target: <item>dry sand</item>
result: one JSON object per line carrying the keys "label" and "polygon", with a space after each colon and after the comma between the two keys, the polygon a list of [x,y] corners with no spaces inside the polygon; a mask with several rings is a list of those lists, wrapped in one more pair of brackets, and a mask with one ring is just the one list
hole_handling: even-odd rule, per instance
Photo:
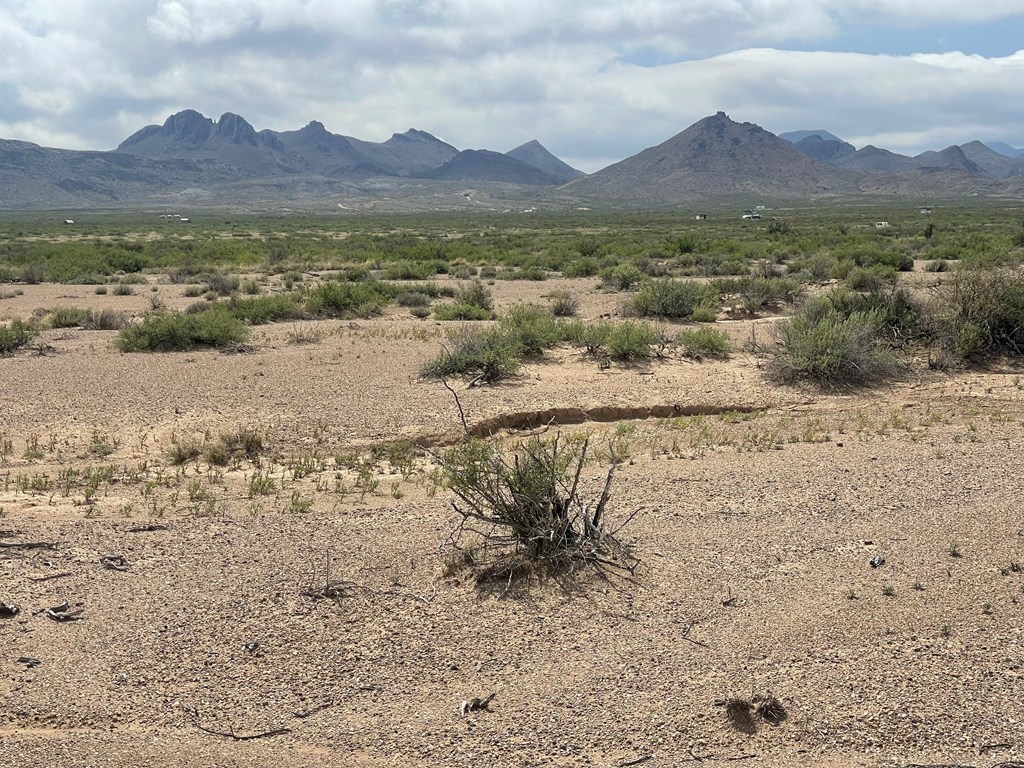
{"label": "dry sand", "polygon": [[[336,466],[335,455],[365,452],[377,442],[459,432],[458,414],[443,386],[418,380],[419,366],[436,354],[445,329],[395,311],[374,321],[305,323],[323,334],[314,345],[289,344],[289,324],[256,328],[253,353],[118,354],[112,333],[69,329],[44,332],[47,351],[0,359],[0,439],[11,443],[0,472],[0,543],[53,542],[56,548],[0,549],[0,602],[20,606],[19,616],[0,619],[0,766],[615,766],[650,755],[644,765],[854,766],[987,765],[1024,758],[1021,472],[1024,467],[1024,384],[1014,370],[925,375],[870,394],[827,395],[766,384],[752,355],[740,353],[724,364],[669,361],[603,371],[571,350],[559,350],[509,384],[460,392],[469,422],[552,407],[701,406],[710,413],[702,418],[588,423],[565,427],[626,450],[609,508],[614,521],[638,513],[625,532],[644,562],[634,578],[602,579],[586,571],[566,579],[477,588],[465,576],[446,576],[439,548],[457,521],[446,491],[431,492],[429,456],[408,479],[378,461],[375,490],[361,495],[353,471]],[[191,461],[179,470],[167,458],[172,444],[243,427],[264,432],[269,454],[259,465],[275,482],[271,494],[249,496],[255,466],[247,461],[221,471]],[[150,291],[129,297],[97,296],[87,287],[42,285],[0,302],[0,318],[58,305],[147,309]],[[770,693],[783,702],[785,721],[735,728],[720,702]],[[495,285],[498,305],[541,298],[557,283]],[[617,299],[579,280],[587,318],[615,311]],[[495,692],[490,710],[459,715],[462,700]],[[93,494],[74,472],[113,465]],[[67,601],[82,619],[56,623],[42,611]],[[329,579],[345,583],[336,600],[308,597]],[[597,495],[605,467],[595,462],[585,476],[588,492]],[[188,304],[177,285],[158,289],[171,307]],[[723,324],[739,342],[751,338],[750,321]],[[99,563],[106,555],[125,557],[129,571],[109,570]],[[311,471],[294,478],[302,456]]]}

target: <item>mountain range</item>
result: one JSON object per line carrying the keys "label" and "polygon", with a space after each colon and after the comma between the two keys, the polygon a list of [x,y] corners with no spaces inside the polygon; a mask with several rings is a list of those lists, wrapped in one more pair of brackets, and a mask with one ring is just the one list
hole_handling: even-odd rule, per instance
{"label": "mountain range", "polygon": [[723,111],[701,120],[668,140],[587,176],[571,167],[534,140],[503,153],[484,149],[461,150],[424,131],[412,129],[378,143],[330,132],[316,120],[294,131],[257,130],[242,117],[228,112],[215,121],[191,109],[170,116],[163,124],[143,127],[110,152],[51,149],[20,141],[0,140],[0,209],[164,206],[168,205],[369,210],[515,209],[522,205],[568,208],[581,204],[630,208],[672,205],[715,198],[816,199],[878,194],[935,198],[977,195],[1024,197],[1024,150],[976,141],[910,157],[872,146],[859,149],[826,130],[805,130],[775,135],[752,123],[733,122]]}

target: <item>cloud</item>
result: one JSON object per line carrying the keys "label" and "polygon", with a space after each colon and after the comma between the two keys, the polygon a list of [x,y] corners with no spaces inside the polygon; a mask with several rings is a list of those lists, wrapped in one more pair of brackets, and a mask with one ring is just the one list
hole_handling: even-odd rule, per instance
{"label": "cloud", "polygon": [[775,131],[823,127],[859,145],[872,142],[914,152],[983,137],[1021,143],[1024,110],[1013,90],[1024,74],[1024,53],[997,59],[957,53],[904,56],[785,50],[787,44],[821,48],[851,24],[920,25],[1022,18],[1019,0],[990,0],[981,7],[945,0],[567,0],[345,0],[78,0],[74,3],[0,0],[0,34],[6,54],[0,58],[0,136],[78,148],[110,148],[144,124],[162,122],[170,112],[193,107],[215,118],[227,110],[241,114],[258,128],[295,129],[316,118],[334,131],[377,141],[414,126],[462,147],[506,150],[534,137],[588,171],[659,142],[719,108]]}

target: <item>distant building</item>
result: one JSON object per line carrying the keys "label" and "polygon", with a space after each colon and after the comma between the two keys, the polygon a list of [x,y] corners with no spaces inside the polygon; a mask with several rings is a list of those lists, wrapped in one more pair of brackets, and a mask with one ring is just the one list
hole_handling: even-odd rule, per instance
{"label": "distant building", "polygon": [[695,218],[699,221],[704,221],[708,219],[708,214],[704,213],[698,213]]}
{"label": "distant building", "polygon": [[181,222],[185,222],[186,223],[190,222],[190,219],[186,217],[182,217],[178,220]]}
{"label": "distant building", "polygon": [[70,219],[65,219],[64,222],[65,225],[72,225],[75,223],[74,220]]}
{"label": "distant building", "polygon": [[921,207],[919,212],[923,215],[931,215],[933,212],[933,208],[931,207]]}
{"label": "distant building", "polygon": [[879,221],[875,223],[876,229],[879,229],[888,228],[890,225],[888,221]]}

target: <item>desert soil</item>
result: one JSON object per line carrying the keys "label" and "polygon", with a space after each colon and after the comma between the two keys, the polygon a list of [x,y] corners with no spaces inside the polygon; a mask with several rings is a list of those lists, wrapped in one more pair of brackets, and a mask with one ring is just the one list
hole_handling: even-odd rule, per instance
{"label": "desert soil", "polygon": [[[581,572],[555,579],[479,585],[446,565],[440,548],[457,522],[449,492],[433,488],[429,453],[404,475],[379,456],[361,479],[350,461],[401,439],[457,437],[462,426],[451,397],[439,383],[419,380],[420,365],[437,354],[447,328],[394,308],[382,319],[263,326],[255,330],[250,353],[119,354],[111,345],[117,333],[67,329],[44,332],[39,348],[0,361],[0,569],[0,601],[21,611],[0,621],[0,766],[617,766],[648,757],[642,765],[850,766],[987,765],[1024,758],[1024,649],[1022,643],[1024,536],[1020,496],[1024,455],[1024,385],[1019,371],[928,372],[874,392],[827,394],[766,384],[755,355],[739,351],[727,362],[662,361],[604,370],[572,349],[559,349],[508,384],[459,390],[468,422],[559,407],[585,408],[607,420],[566,426],[624,454],[608,509],[613,523],[636,515],[623,532],[644,562],[632,577]],[[135,296],[96,296],[89,287],[40,285],[0,302],[0,317],[28,316],[34,308],[67,305],[146,311],[151,292],[143,285]],[[172,464],[172,446],[244,427],[264,435],[265,455],[218,469],[200,461]],[[723,702],[773,695],[786,709],[782,722],[731,723]],[[619,299],[585,280],[564,283],[581,292],[585,318],[616,312]],[[498,306],[542,297],[563,282],[494,285]],[[616,409],[673,405],[704,416],[615,421]],[[722,322],[738,344],[767,337],[767,320]],[[597,456],[584,475],[588,494],[598,495],[607,465]],[[173,308],[187,305],[180,286],[160,284],[157,293]],[[490,710],[460,714],[461,702],[493,693]],[[58,623],[44,612],[65,602],[78,619]],[[318,342],[291,344],[296,330],[316,331]],[[274,482],[265,494],[250,492],[258,473]],[[103,567],[106,556],[124,557],[127,571]],[[490,438],[511,445],[523,434],[507,430]],[[314,597],[329,581],[338,585],[332,597]],[[88,471],[111,466],[91,488]]]}

